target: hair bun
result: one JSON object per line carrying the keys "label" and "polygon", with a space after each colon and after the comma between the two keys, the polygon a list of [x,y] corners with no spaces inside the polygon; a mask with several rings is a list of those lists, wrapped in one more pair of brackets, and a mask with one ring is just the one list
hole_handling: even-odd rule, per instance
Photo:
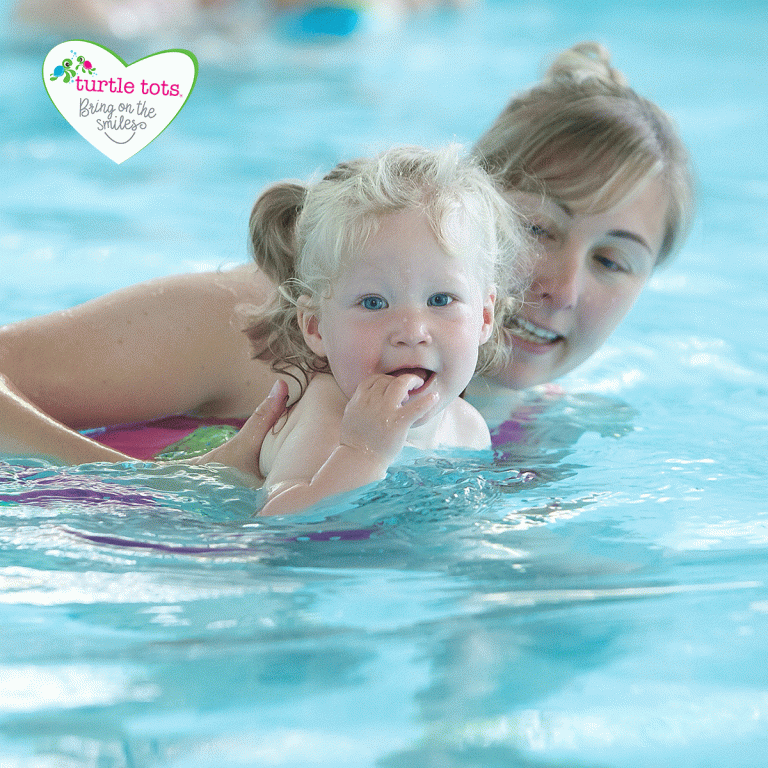
{"label": "hair bun", "polygon": [[588,79],[596,79],[606,83],[623,87],[628,87],[628,81],[620,71],[610,65],[611,55],[606,47],[596,42],[582,42],[560,53],[548,69],[544,78],[556,81],[569,80],[579,84]]}
{"label": "hair bun", "polygon": [[251,250],[254,260],[259,267],[275,285],[279,285],[294,276],[295,264],[295,225],[304,203],[307,191],[303,184],[286,181],[275,184],[263,192],[254,205],[250,218],[250,238]]}

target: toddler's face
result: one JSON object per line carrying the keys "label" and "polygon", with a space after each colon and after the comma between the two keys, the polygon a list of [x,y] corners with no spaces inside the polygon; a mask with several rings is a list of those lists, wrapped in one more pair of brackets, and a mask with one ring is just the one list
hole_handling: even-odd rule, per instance
{"label": "toddler's face", "polygon": [[493,315],[492,290],[480,284],[472,259],[460,259],[447,255],[440,247],[424,215],[419,212],[406,211],[385,215],[378,231],[361,254],[345,267],[332,286],[331,296],[321,302],[316,327],[317,335],[308,341],[316,353],[327,357],[333,375],[345,395],[350,398],[361,381],[372,374],[416,373],[425,383],[410,395],[415,398],[426,392],[436,392],[440,395],[437,406],[415,426],[424,423],[460,395],[474,374],[479,348],[491,335]]}

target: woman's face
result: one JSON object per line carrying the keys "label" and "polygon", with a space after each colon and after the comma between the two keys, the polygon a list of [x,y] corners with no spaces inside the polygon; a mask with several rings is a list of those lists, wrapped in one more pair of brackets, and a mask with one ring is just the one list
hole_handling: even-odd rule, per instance
{"label": "woman's face", "polygon": [[669,196],[661,181],[655,179],[631,199],[608,211],[596,214],[580,213],[564,202],[534,194],[516,192],[511,195],[528,222],[538,244],[539,253],[521,311],[506,329],[507,342],[512,348],[512,359],[503,369],[486,376],[507,387],[521,389],[551,381],[569,372],[589,357],[603,344],[632,306],[651,274],[663,241]]}

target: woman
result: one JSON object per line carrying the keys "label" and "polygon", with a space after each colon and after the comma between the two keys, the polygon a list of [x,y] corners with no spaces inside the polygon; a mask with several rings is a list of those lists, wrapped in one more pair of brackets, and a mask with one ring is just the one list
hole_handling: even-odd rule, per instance
{"label": "woman", "polygon": [[[521,313],[507,322],[507,339],[513,350],[512,362],[488,377],[505,388],[520,389],[549,382],[575,368],[602,345],[635,301],[656,266],[668,259],[687,235],[694,199],[688,156],[669,119],[658,108],[636,94],[610,65],[606,50],[588,42],[559,55],[541,83],[512,101],[474,149],[496,181],[524,212],[541,249]],[[120,291],[65,311],[0,328],[0,451],[49,455],[67,463],[124,460],[126,455],[79,434],[76,430],[153,419],[178,412],[220,419],[248,416],[272,389],[277,377],[265,363],[252,359],[248,338],[233,320],[239,304],[262,304],[273,296],[274,284],[250,265],[233,271],[164,278]],[[285,385],[278,385],[238,436],[207,457],[255,473],[258,457],[250,455],[282,408],[286,396]]]}
{"label": "woman", "polygon": [[608,52],[596,43],[584,43],[565,52],[556,59],[541,84],[511,102],[474,147],[487,169],[527,216],[542,249],[522,313],[509,323],[509,338],[514,350],[514,362],[494,378],[508,388],[519,389],[551,381],[573,369],[599,348],[630,309],[653,271],[675,252],[687,235],[693,214],[693,187],[688,155],[669,118],[660,109],[630,90],[622,74],[611,68]]}

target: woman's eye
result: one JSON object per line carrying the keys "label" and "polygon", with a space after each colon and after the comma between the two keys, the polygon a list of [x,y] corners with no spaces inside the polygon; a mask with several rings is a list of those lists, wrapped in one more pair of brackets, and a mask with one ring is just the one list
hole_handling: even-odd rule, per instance
{"label": "woman's eye", "polygon": [[533,238],[538,240],[547,239],[553,239],[552,233],[545,226],[530,221],[525,224],[526,228]]}
{"label": "woman's eye", "polygon": [[453,299],[449,294],[443,293],[438,293],[433,295],[429,298],[427,302],[428,306],[437,307],[442,307],[447,306],[452,303]]}
{"label": "woman's eye", "polygon": [[597,253],[594,257],[595,261],[603,268],[611,272],[623,272],[627,271],[621,264],[609,256]]}
{"label": "woman's eye", "polygon": [[360,301],[360,305],[367,310],[380,310],[387,307],[387,302],[382,297],[376,296],[366,296]]}

